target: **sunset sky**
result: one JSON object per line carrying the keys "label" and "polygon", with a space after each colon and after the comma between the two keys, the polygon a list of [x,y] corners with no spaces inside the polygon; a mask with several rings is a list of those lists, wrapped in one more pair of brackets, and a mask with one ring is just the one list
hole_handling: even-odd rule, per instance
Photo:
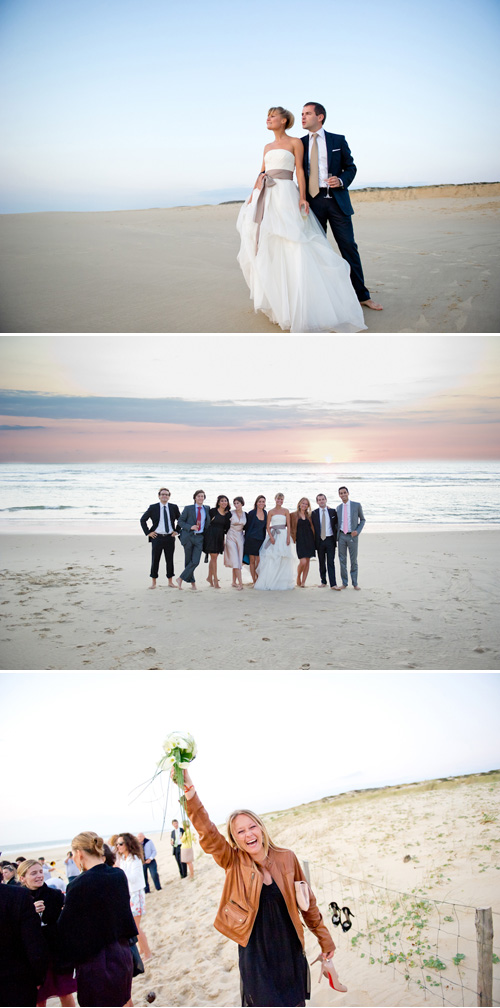
{"label": "sunset sky", "polygon": [[2,386],[0,393],[0,460],[4,462],[164,462],[325,462],[333,453],[338,461],[383,461],[407,459],[494,459],[500,457],[498,399],[500,351],[495,335],[358,335],[351,337],[345,353],[339,336],[300,337],[288,335],[271,340],[240,336],[71,334],[1,336]]}

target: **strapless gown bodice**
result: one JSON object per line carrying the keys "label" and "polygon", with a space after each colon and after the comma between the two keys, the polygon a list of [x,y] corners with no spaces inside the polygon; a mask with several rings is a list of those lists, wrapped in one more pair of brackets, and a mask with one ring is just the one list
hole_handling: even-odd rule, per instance
{"label": "strapless gown bodice", "polygon": [[265,153],[264,161],[265,169],[268,170],[275,169],[294,170],[295,166],[295,158],[292,152],[284,149],[272,149]]}

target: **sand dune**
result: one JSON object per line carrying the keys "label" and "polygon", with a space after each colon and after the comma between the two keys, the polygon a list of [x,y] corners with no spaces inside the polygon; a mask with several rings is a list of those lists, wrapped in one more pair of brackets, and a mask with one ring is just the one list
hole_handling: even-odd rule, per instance
{"label": "sand dune", "polygon": [[[277,334],[281,331],[261,314],[255,314],[236,260],[238,238],[235,227],[239,204],[93,213],[47,213],[4,215],[0,218],[2,266],[0,332],[255,332]],[[353,190],[355,233],[371,294],[384,304],[384,312],[365,311],[365,322],[372,333],[455,332],[495,332],[499,329],[497,244],[500,183]]]}
{"label": "sand dune", "polygon": [[[500,877],[498,871],[498,821],[500,816],[499,772],[346,794],[263,816],[274,840],[310,863],[311,881],[325,919],[329,924],[328,903],[333,900],[349,907],[355,915],[350,932],[331,927],[337,947],[336,967],[349,992],[338,994],[317,981],[317,965],[312,972],[312,1006],[429,1006],[445,1004],[472,1006],[476,1004],[476,944],[473,908],[486,905],[493,908],[495,955],[499,955],[500,907]],[[163,890],[148,895],[144,927],[155,955],[144,976],[133,981],[134,1005],[145,1005],[147,992],[155,990],[157,1006],[236,1006],[240,1003],[236,946],[213,929],[213,921],[222,887],[223,872],[195,846],[195,881],[181,880],[171,854],[169,837],[154,835]],[[310,963],[317,955],[317,942],[308,932],[307,951]],[[494,966],[494,1003],[500,999],[500,974],[498,964]]]}

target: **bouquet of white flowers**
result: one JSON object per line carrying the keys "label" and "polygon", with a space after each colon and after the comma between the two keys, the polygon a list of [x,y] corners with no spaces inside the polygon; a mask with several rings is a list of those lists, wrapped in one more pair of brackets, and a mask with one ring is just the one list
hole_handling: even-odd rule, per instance
{"label": "bouquet of white flowers", "polygon": [[197,752],[197,747],[193,736],[188,733],[172,732],[166,737],[163,747],[165,754],[159,762],[158,767],[160,771],[165,769],[169,766],[174,768],[174,779],[178,786],[179,790],[179,802],[185,812],[184,779],[183,768],[187,767],[196,756]]}

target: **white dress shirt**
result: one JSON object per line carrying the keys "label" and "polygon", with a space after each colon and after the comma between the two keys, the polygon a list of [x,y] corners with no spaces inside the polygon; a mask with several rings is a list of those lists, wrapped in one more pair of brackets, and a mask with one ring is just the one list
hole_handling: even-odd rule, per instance
{"label": "white dress shirt", "polygon": [[[318,158],[319,180],[319,187],[321,188],[326,187],[329,175],[328,164],[328,156],[327,151],[325,131],[323,127],[317,132],[318,142]],[[312,138],[314,134],[311,132],[309,135],[309,164],[310,164],[312,144],[313,142]],[[341,188],[343,188],[343,184],[341,181]]]}
{"label": "white dress shirt", "polygon": [[[168,505],[164,505],[160,503],[160,520],[155,532],[159,534],[167,534],[172,532],[172,528],[171,526]],[[163,507],[166,507],[167,511],[167,523],[168,527],[165,526],[164,515]]]}
{"label": "white dress shirt", "polygon": [[327,507],[323,508],[319,507],[319,515],[320,535],[321,537],[322,520],[323,512],[325,515],[325,526],[326,536],[332,536],[333,532],[329,513]]}

